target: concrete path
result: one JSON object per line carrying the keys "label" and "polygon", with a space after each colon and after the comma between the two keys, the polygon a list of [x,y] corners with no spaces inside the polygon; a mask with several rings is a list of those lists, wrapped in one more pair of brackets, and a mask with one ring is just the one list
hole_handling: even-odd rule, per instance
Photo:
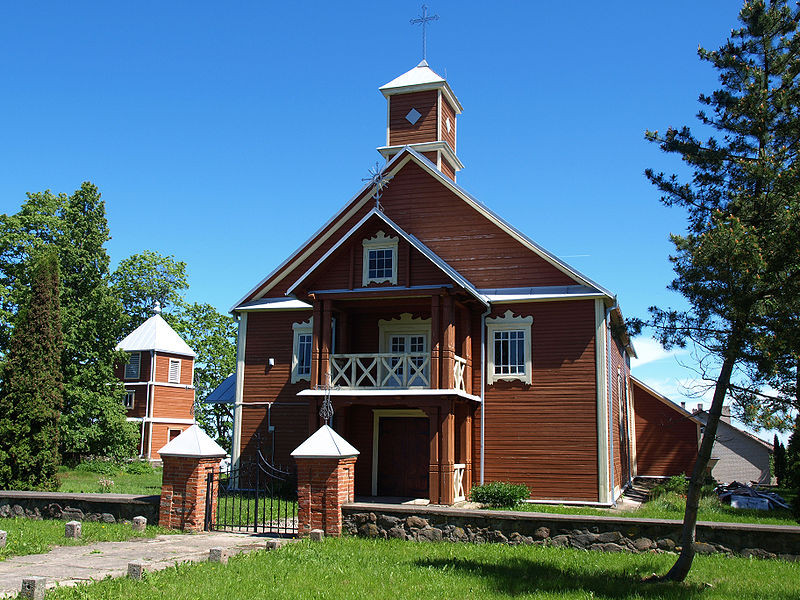
{"label": "concrete path", "polygon": [[265,548],[269,538],[259,535],[235,533],[212,532],[187,535],[162,535],[149,539],[140,538],[124,542],[103,542],[82,546],[59,546],[45,554],[12,557],[0,563],[0,598],[12,597],[19,593],[23,578],[35,576],[47,577],[47,587],[54,587],[57,583],[62,586],[127,575],[128,563],[139,561],[147,562],[149,570],[159,570],[185,561],[198,562],[207,560],[210,547],[225,547],[229,556]]}

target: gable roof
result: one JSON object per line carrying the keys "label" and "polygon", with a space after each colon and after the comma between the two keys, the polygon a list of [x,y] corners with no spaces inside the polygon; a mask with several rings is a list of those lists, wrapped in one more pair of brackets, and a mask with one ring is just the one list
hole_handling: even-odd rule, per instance
{"label": "gable roof", "polygon": [[[766,441],[750,433],[735,426],[731,423],[720,419],[719,424],[727,427],[733,430],[734,433],[737,433],[754,441],[759,443],[771,452],[773,451],[773,445]],[[708,411],[702,410],[694,413],[694,415],[698,421],[705,425],[708,418]]]}
{"label": "gable roof", "polygon": [[697,418],[696,415],[688,411],[674,402],[639,379],[632,375],[631,378],[632,383],[639,386],[662,403],[682,416],[687,418],[699,424],[703,424],[700,419]]}
{"label": "gable roof", "polygon": [[208,404],[235,404],[236,373],[229,376],[212,391],[202,402]]}
{"label": "gable roof", "polygon": [[381,211],[374,207],[354,226],[344,235],[309,269],[289,287],[286,294],[292,294],[298,285],[318,268],[365,224],[370,218],[375,217],[381,220],[390,228],[435,265],[456,283],[465,289],[485,306],[489,305],[488,299],[482,294],[465,278],[445,261],[414,236],[406,232]]}
{"label": "gable roof", "polygon": [[[609,299],[615,298],[614,294],[573,268],[532,240],[475,198],[438,170],[433,163],[410,147],[406,146],[387,163],[383,170],[390,178],[412,160],[431,176],[451,191],[459,198],[529,250],[571,278],[577,283],[593,289]],[[338,231],[340,227],[370,200],[375,186],[368,183],[303,244],[274,270],[264,278],[229,310],[233,313],[246,302],[260,298],[316,250],[328,239]]]}
{"label": "gable roof", "polygon": [[126,337],[116,346],[116,350],[122,350],[127,352],[152,350],[192,357],[196,357],[196,353],[185,342],[159,314],[154,314]]}

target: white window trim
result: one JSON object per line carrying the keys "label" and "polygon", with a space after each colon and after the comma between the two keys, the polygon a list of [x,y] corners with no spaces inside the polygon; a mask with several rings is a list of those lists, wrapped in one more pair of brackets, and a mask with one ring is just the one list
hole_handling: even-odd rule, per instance
{"label": "white window trim", "polygon": [[[310,317],[308,321],[296,323],[292,324],[293,334],[293,345],[291,371],[291,382],[296,383],[302,380],[310,382],[311,378],[310,374],[298,374],[299,360],[299,341],[300,335],[307,334],[313,335],[313,317]],[[312,340],[312,349],[313,347],[313,338]]]}
{"label": "white window trim", "polygon": [[379,352],[384,353],[390,352],[391,346],[390,341],[391,335],[425,335],[426,352],[430,354],[431,326],[431,319],[413,318],[411,313],[402,313],[398,318],[387,320],[382,319],[378,321],[379,333]]}
{"label": "white window trim", "polygon": [[[180,383],[181,373],[181,360],[174,358],[170,358],[168,368],[168,383]],[[173,379],[173,365],[177,365],[177,377]]]}
{"label": "white window trim", "polygon": [[[488,350],[487,380],[489,384],[502,380],[508,381],[513,380],[518,380],[530,385],[532,381],[532,350],[531,333],[533,317],[514,316],[511,310],[507,310],[503,316],[486,318]],[[520,330],[524,331],[525,337],[524,349],[525,353],[525,374],[495,374],[494,348],[495,350],[494,335],[496,331]]]}
{"label": "white window trim", "polygon": [[[137,352],[131,352],[128,361],[125,365],[124,370],[124,380],[138,380],[140,376],[141,372],[141,352],[135,351]],[[134,357],[136,357],[137,362],[137,366],[135,375],[128,376],[128,367],[132,366]]]}
{"label": "white window trim", "polygon": [[[363,240],[362,279],[362,285],[365,287],[372,283],[390,282],[393,286],[397,284],[397,271],[398,247],[399,237],[394,237],[386,236],[383,231],[378,231],[373,238]],[[377,278],[369,278],[369,250],[389,249],[392,250],[392,273],[391,277]]]}
{"label": "white window trim", "polygon": [[[123,405],[126,410],[133,410],[135,406],[135,390],[126,390],[125,394],[125,398],[123,402]],[[130,405],[128,405],[128,398],[131,398]]]}

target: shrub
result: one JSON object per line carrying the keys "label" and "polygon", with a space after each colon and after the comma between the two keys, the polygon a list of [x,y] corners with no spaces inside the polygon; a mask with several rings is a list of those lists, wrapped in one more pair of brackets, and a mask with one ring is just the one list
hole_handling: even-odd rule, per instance
{"label": "shrub", "polygon": [[491,482],[486,484],[473,487],[470,492],[470,500],[476,502],[489,505],[495,507],[513,507],[529,497],[529,489],[524,484],[514,484],[507,482]]}
{"label": "shrub", "polygon": [[116,475],[119,471],[118,465],[111,459],[97,457],[86,459],[76,466],[75,470],[79,471],[95,473],[100,475],[109,476]]}
{"label": "shrub", "polygon": [[123,471],[129,474],[136,475],[145,475],[153,473],[153,469],[148,461],[135,460],[128,463],[123,467]]}
{"label": "shrub", "polygon": [[685,496],[688,490],[688,479],[683,475],[676,475],[678,476],[673,476],[661,483],[653,487],[650,493],[652,500],[668,494],[672,493]]}

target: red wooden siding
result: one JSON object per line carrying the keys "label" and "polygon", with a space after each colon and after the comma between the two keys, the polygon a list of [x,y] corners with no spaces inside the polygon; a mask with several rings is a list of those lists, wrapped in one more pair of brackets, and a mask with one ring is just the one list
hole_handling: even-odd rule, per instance
{"label": "red wooden siding", "polygon": [[156,372],[155,381],[164,382],[169,382],[169,359],[178,359],[181,361],[180,380],[180,385],[192,385],[192,377],[193,361],[191,358],[179,355],[156,352]]}
{"label": "red wooden siding", "polygon": [[[528,485],[533,499],[578,499],[592,501],[598,500],[596,394],[594,336],[594,301],[569,302],[504,305],[495,309],[495,316],[511,309],[516,315],[533,316],[532,337],[533,382],[531,387],[518,382],[499,382],[486,388],[485,409],[485,481],[507,480]],[[475,482],[480,479],[480,411],[476,411],[473,435]]]}
{"label": "red wooden siding", "polygon": [[[151,459],[160,459],[158,451],[166,445],[169,441],[169,430],[173,429],[183,431],[191,426],[187,424],[151,423],[153,429],[152,436],[152,442]],[[147,435],[147,430],[145,430],[145,435]]]}
{"label": "red wooden siding", "polygon": [[134,407],[130,410],[126,410],[126,417],[133,417],[140,418],[145,416],[146,405],[147,401],[147,385],[138,385],[136,386],[131,386],[126,388],[126,391],[132,391],[135,393],[134,402]]}
{"label": "red wooden siding", "polygon": [[166,418],[189,419],[193,418],[192,411],[192,406],[194,398],[194,390],[171,387],[159,386],[153,386],[153,409],[152,416],[156,418]]}
{"label": "red wooden siding", "polygon": [[[506,287],[525,287],[575,284],[575,280],[535,254],[487,219],[411,161],[392,179],[380,200],[385,214],[407,232],[412,234],[479,288]],[[288,288],[303,274],[368,212],[374,207],[374,202],[367,202],[316,250],[283,277],[268,293],[266,297],[282,297]],[[258,296],[257,290],[248,299]],[[269,285],[272,280],[268,280],[262,287]],[[329,230],[333,224],[320,234]]]}
{"label": "red wooden siding", "polygon": [[[456,115],[454,110],[444,96],[442,96],[441,103],[442,114],[441,115],[441,134],[440,139],[447,141],[455,153],[456,149]],[[450,117],[451,127],[449,133],[447,130],[447,118]]]}
{"label": "red wooden siding", "polygon": [[124,379],[124,375],[125,363],[116,365],[114,371],[117,378],[124,383],[127,383],[135,381],[148,381],[150,373],[150,363],[151,357],[149,351],[142,351],[140,354],[140,371],[138,379],[132,379],[128,380]]}
{"label": "red wooden siding", "polygon": [[438,164],[438,152],[434,151],[432,152],[423,152],[422,154],[429,160],[433,163],[433,165],[438,167],[437,162]]}
{"label": "red wooden siding", "polygon": [[676,407],[672,407],[659,399],[635,380],[633,381],[636,444],[637,474],[641,476],[669,476],[691,473],[698,452],[697,437],[697,424]]}
{"label": "red wooden siding", "polygon": [[451,166],[447,159],[443,157],[441,163],[441,171],[451,179],[455,181],[456,173],[455,169]]}
{"label": "red wooden siding", "polygon": [[[435,141],[437,137],[437,90],[426,91],[391,96],[389,121],[390,133],[389,146],[404,145]],[[405,117],[412,108],[421,113],[420,117],[413,126]]]}
{"label": "red wooden siding", "polygon": [[[622,487],[629,481],[630,455],[630,441],[627,434],[627,428],[625,402],[625,386],[627,385],[628,373],[627,367],[622,354],[623,350],[616,340],[612,340],[610,344],[611,366],[610,378],[611,396],[611,428],[613,436],[614,487]],[[618,374],[622,376],[622,395],[620,395],[620,388]]]}

